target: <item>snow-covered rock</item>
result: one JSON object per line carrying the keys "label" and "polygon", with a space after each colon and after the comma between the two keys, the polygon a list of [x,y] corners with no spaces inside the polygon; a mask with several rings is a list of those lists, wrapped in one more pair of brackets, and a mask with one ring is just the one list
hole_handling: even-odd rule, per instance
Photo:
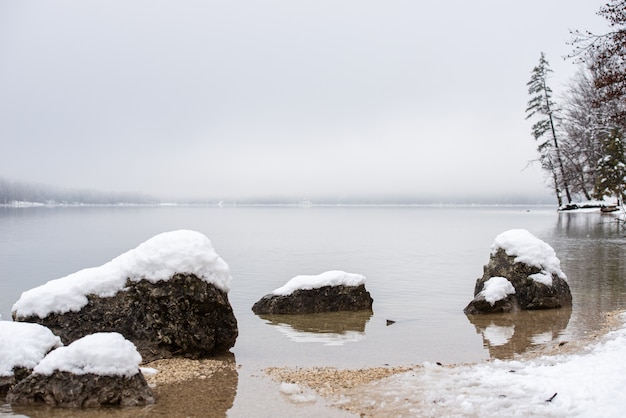
{"label": "snow-covered rock", "polygon": [[65,347],[61,347],[51,352],[33,369],[33,373],[13,387],[7,395],[7,402],[14,405],[34,405],[43,403],[52,406],[75,407],[92,407],[108,405],[133,406],[154,403],[154,397],[139,368],[142,358],[133,344],[118,333],[96,333],[80,339]]}
{"label": "snow-covered rock", "polygon": [[286,296],[290,295],[297,290],[306,290],[317,289],[328,286],[357,286],[365,284],[365,277],[362,275],[335,270],[325,272],[318,275],[300,275],[291,279],[283,286],[272,291],[272,295]]}
{"label": "snow-covered rock", "polygon": [[139,372],[139,368],[142,358],[134,345],[118,333],[96,333],[84,337],[65,347],[61,347],[51,352],[34,367],[33,373],[37,374],[50,375],[55,371],[64,371],[79,375],[91,373],[93,374],[131,377]]}
{"label": "snow-covered rock", "polygon": [[551,276],[555,275],[566,281],[566,276],[560,268],[560,262],[551,246],[543,241],[537,238],[528,231],[523,229],[512,229],[501,234],[496,237],[491,248],[491,256],[493,256],[500,250],[504,250],[508,256],[514,257],[514,263],[522,263],[539,268],[540,272],[532,275],[533,279],[549,286],[551,285]]}
{"label": "snow-covered rock", "polygon": [[498,301],[503,299],[507,297],[508,295],[515,294],[515,289],[509,280],[503,277],[492,277],[484,283],[483,289],[481,292],[487,302],[493,305]]}
{"label": "snow-covered rock", "polygon": [[560,268],[560,262],[551,246],[536,237],[526,230],[520,229],[512,229],[497,236],[491,248],[490,260],[484,268],[484,275],[477,280],[474,291],[474,298],[463,311],[468,314],[502,312],[508,312],[522,309],[526,310],[559,308],[571,306],[572,298],[566,276]]}
{"label": "snow-covered rock", "polygon": [[316,275],[302,275],[294,277],[281,287],[266,295],[254,304],[252,309],[255,314],[281,314],[312,313],[346,311],[371,310],[373,301],[369,293],[365,288],[365,277],[359,274],[348,273],[341,271],[335,270]]}
{"label": "snow-covered rock", "polygon": [[43,318],[52,313],[60,314],[71,311],[76,312],[88,304],[88,296],[110,297],[125,289],[129,282],[147,281],[153,283],[169,280],[177,274],[186,274],[193,275],[223,291],[228,292],[232,278],[227,264],[215,251],[209,239],[201,233],[187,230],[178,230],[157,235],[129,251],[98,267],[84,269],[64,277],[50,281],[43,285],[24,292],[12,308],[14,319],[35,316]]}
{"label": "snow-covered rock", "polygon": [[30,373],[46,354],[55,348],[62,346],[61,339],[53,334],[49,329],[38,324],[13,322],[0,320],[0,394],[7,392],[10,387]]}
{"label": "snow-covered rock", "polygon": [[228,266],[216,253],[207,237],[197,232],[181,230],[158,235],[100,267],[86,269],[25,292],[13,307],[13,318],[18,321],[39,323],[49,328],[67,344],[87,335],[99,332],[118,332],[134,343],[145,361],[175,356],[204,357],[227,351],[234,345],[238,333],[237,324],[227,294],[231,278]]}

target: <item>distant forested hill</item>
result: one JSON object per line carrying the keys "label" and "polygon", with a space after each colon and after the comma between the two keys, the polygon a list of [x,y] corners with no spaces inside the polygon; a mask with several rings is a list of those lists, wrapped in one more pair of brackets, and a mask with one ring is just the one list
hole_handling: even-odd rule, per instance
{"label": "distant forested hill", "polygon": [[0,205],[5,204],[10,204],[14,202],[28,202],[48,204],[149,204],[158,203],[158,199],[142,193],[130,192],[105,192],[93,190],[74,189],[64,188],[41,184],[19,181],[10,180],[0,177]]}

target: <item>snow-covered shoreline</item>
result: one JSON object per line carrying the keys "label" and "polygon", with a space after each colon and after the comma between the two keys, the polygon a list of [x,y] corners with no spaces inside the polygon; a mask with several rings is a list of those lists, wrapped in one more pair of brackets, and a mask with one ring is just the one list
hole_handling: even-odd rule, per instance
{"label": "snow-covered shoreline", "polygon": [[424,417],[441,416],[452,417],[483,416],[622,417],[626,396],[622,389],[626,383],[626,365],[622,362],[626,352],[626,312],[621,312],[607,314],[608,321],[602,328],[604,332],[587,341],[555,346],[545,352],[531,352],[512,360],[491,360],[481,363],[450,365],[427,363],[414,367],[409,371],[400,367],[391,376],[380,379],[368,379],[369,369],[339,372],[347,381],[362,381],[359,385],[349,385],[336,381],[337,370],[330,368],[292,370],[284,367],[278,374],[274,368],[270,372],[278,381],[286,381],[317,390],[318,395],[328,398],[336,407],[355,413],[373,417],[401,416]]}

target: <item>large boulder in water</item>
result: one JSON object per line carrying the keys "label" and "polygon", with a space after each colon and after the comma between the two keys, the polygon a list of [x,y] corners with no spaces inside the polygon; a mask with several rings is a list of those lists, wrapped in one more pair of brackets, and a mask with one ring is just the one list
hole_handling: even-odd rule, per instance
{"label": "large boulder in water", "polygon": [[283,286],[266,295],[254,304],[252,309],[255,314],[303,314],[327,312],[368,310],[372,309],[373,300],[364,285],[365,277],[361,275],[348,273],[341,271],[329,271],[318,275],[313,276],[303,275],[294,277]]}
{"label": "large boulder in water", "polygon": [[32,374],[11,388],[6,398],[7,402],[13,405],[33,405],[44,404],[49,406],[72,407],[125,406],[136,406],[154,403],[154,396],[138,366],[142,359],[133,344],[117,333],[97,333],[80,339],[66,347],[58,348],[50,353],[35,367]]}
{"label": "large boulder in water", "polygon": [[546,243],[535,237],[527,231],[522,229],[514,229],[503,233],[497,236],[492,246],[489,262],[484,268],[484,275],[476,281],[474,292],[474,298],[463,311],[467,314],[506,312],[521,310],[551,309],[571,306],[572,298],[566,276],[560,269],[560,262],[552,248]]}
{"label": "large boulder in water", "polygon": [[215,355],[228,350],[234,345],[238,333],[237,324],[227,294],[231,278],[227,264],[218,256],[205,235],[191,231],[175,231],[158,235],[100,267],[82,270],[66,277],[52,281],[23,293],[13,307],[13,316],[16,321],[36,322],[49,328],[67,344],[94,332],[118,332],[134,343],[146,361],[177,356],[197,358]]}

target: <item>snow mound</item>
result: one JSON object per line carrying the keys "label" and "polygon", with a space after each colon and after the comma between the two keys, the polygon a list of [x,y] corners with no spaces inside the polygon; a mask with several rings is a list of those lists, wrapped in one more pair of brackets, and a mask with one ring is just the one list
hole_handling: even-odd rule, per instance
{"label": "snow mound", "polygon": [[232,278],[227,264],[215,251],[207,237],[198,232],[186,230],[178,230],[157,235],[141,244],[136,248],[120,255],[102,266],[85,269],[61,278],[50,281],[43,285],[24,292],[12,308],[18,317],[36,315],[43,318],[52,313],[62,313],[70,311],[77,311],[87,304],[87,295],[93,294],[102,297],[109,297],[124,289],[127,279],[138,281],[145,279],[153,283],[162,280],[167,280],[177,273],[192,274],[228,293]]}
{"label": "snow mound", "polygon": [[64,371],[79,375],[91,373],[99,375],[131,377],[139,372],[139,365],[142,359],[134,344],[126,339],[119,333],[95,333],[79,339],[67,346],[58,348],[50,353],[34,368],[33,372],[37,374],[50,375],[55,371]]}
{"label": "snow mound", "polygon": [[6,321],[0,321],[0,376],[13,376],[13,367],[24,367],[32,370],[44,357],[50,350],[62,346],[61,339],[53,334],[49,329],[38,324]]}
{"label": "snow mound", "polygon": [[503,277],[492,277],[484,283],[484,286],[481,292],[487,302],[488,302],[493,306],[496,302],[505,298],[510,294],[515,294],[515,289],[511,282],[507,279]]}
{"label": "snow mound", "polygon": [[315,394],[312,391],[304,389],[295,383],[289,383],[283,382],[280,387],[280,392],[287,396],[291,402],[296,403],[307,403],[316,402],[317,398]]}
{"label": "snow mound", "polygon": [[496,237],[491,249],[491,255],[495,254],[499,249],[503,249],[507,255],[515,257],[515,262],[523,263],[540,268],[542,271],[531,276],[531,278],[548,286],[552,286],[552,273],[564,280],[568,280],[566,276],[560,269],[560,261],[557,257],[553,249],[550,245],[539,239],[526,230],[522,229],[513,229],[502,233]]}
{"label": "snow mound", "polygon": [[321,288],[327,286],[337,286],[341,285],[346,286],[358,286],[365,283],[365,276],[359,274],[349,273],[342,271],[335,270],[325,272],[318,275],[300,275],[293,278],[280,288],[275,289],[272,293],[273,295],[282,296],[286,296],[291,294],[297,290],[308,290]]}

